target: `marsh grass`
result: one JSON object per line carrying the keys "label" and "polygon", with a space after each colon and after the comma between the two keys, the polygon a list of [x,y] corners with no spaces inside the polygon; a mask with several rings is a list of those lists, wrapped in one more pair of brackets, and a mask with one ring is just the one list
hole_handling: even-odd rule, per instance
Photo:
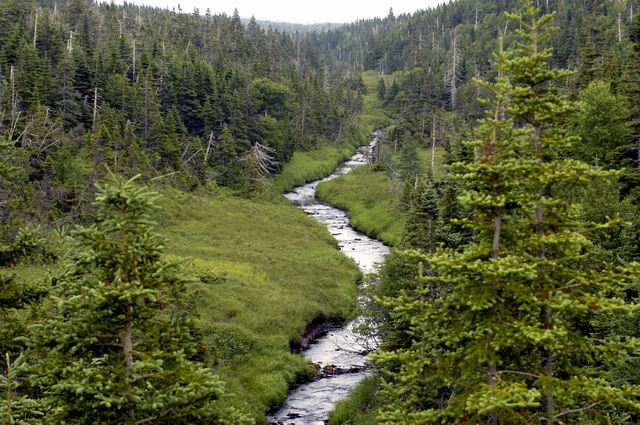
{"label": "marsh grass", "polygon": [[310,181],[320,179],[331,173],[338,163],[351,157],[355,152],[355,144],[346,143],[341,145],[327,145],[311,151],[299,151],[295,152],[291,160],[285,165],[280,173],[271,179],[275,191],[279,193],[288,191],[297,186],[302,185]]}
{"label": "marsh grass", "polygon": [[370,167],[362,166],[349,173],[332,180],[320,183],[317,188],[318,197],[342,209],[346,210],[349,216],[351,225],[369,236],[379,239],[390,245],[394,245],[399,239],[404,223],[404,218],[400,209],[399,198],[390,188],[390,181],[384,172],[375,171]]}
{"label": "marsh grass", "polygon": [[187,257],[186,270],[200,280],[193,285],[200,293],[197,322],[208,361],[234,394],[230,402],[252,413],[259,423],[263,422],[266,409],[283,401],[291,384],[311,374],[308,364],[299,356],[290,353],[290,343],[298,340],[307,325],[314,317],[347,316],[352,309],[360,273],[355,263],[337,250],[337,244],[324,227],[284,200],[280,202],[264,202],[239,198],[222,193],[212,197],[197,196],[170,189],[163,189],[160,201],[162,208],[159,230],[168,238],[169,257]]}

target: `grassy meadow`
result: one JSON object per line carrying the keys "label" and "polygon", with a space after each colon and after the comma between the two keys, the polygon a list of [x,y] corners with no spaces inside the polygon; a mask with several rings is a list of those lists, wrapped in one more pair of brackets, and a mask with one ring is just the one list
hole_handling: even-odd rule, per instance
{"label": "grassy meadow", "polygon": [[296,151],[290,161],[284,165],[282,171],[271,179],[274,190],[280,193],[289,191],[294,187],[302,185],[310,181],[320,179],[331,173],[338,163],[351,157],[355,152],[355,146],[349,143],[337,146],[325,146],[315,150],[309,151]]}
{"label": "grassy meadow", "polygon": [[161,231],[169,240],[169,257],[188,257],[187,271],[201,280],[193,286],[200,291],[197,324],[201,331],[204,348],[208,351],[209,361],[216,371],[228,384],[229,389],[235,396],[229,401],[252,413],[261,423],[265,409],[283,401],[290,385],[308,376],[310,369],[301,357],[290,353],[290,343],[298,340],[309,322],[316,317],[347,316],[353,305],[360,273],[355,263],[337,250],[337,244],[324,227],[284,200],[280,202],[263,202],[232,197],[225,194],[204,197],[166,190],[162,199]]}
{"label": "grassy meadow", "polygon": [[390,245],[394,245],[399,239],[404,223],[404,219],[400,210],[399,199],[396,193],[391,189],[389,179],[385,173],[363,165],[349,173],[332,180],[320,183],[317,188],[317,196],[348,212],[350,219],[351,225],[369,236],[379,239]]}

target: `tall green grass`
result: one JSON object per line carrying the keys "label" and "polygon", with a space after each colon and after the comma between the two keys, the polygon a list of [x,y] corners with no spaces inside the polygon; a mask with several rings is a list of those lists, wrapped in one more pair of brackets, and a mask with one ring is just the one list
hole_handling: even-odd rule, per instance
{"label": "tall green grass", "polygon": [[193,286],[202,293],[198,303],[199,317],[197,321],[209,362],[235,395],[228,402],[249,411],[261,424],[265,422],[264,412],[267,408],[283,401],[290,385],[308,375],[310,370],[302,358],[290,353],[290,343],[298,340],[308,322],[319,316],[347,316],[352,308],[356,292],[355,282],[361,275],[355,263],[338,251],[336,242],[322,225],[310,219],[301,211],[286,202],[263,202],[226,196],[224,190],[217,196],[201,197],[165,188],[162,199],[161,232],[169,238],[169,257],[190,257],[187,270],[201,280]]}
{"label": "tall green grass", "polygon": [[382,401],[377,395],[379,384],[379,378],[376,376],[369,376],[362,381],[351,393],[348,397],[338,402],[335,408],[329,415],[329,425],[374,425],[378,423],[376,419],[376,412],[381,406]]}
{"label": "tall green grass", "polygon": [[389,180],[385,173],[376,171],[366,166],[361,166],[349,173],[332,180],[320,183],[317,188],[318,197],[342,209],[346,210],[349,216],[351,225],[369,236],[379,239],[388,244],[393,245],[398,242],[404,223],[404,219],[399,207],[399,198],[391,189]]}
{"label": "tall green grass", "polygon": [[295,152],[291,160],[285,165],[280,173],[271,179],[275,189],[280,193],[288,191],[295,187],[311,181],[323,178],[332,172],[336,165],[350,157],[355,153],[355,148],[352,144],[346,143],[341,145],[327,145],[311,151],[299,151]]}

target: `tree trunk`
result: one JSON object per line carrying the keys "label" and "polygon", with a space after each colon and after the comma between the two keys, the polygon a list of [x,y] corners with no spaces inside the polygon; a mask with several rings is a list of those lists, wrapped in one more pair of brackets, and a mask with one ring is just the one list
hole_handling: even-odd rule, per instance
{"label": "tree trunk", "polygon": [[92,130],[94,133],[96,129],[97,109],[97,100],[98,94],[98,90],[97,86],[94,90],[94,94],[93,111]]}
{"label": "tree trunk", "polygon": [[432,142],[431,163],[431,174],[432,178],[435,178],[435,155],[436,139],[435,132],[436,134],[435,114],[435,110],[432,119]]}
{"label": "tree trunk", "polygon": [[135,418],[135,408],[132,393],[131,395],[132,390],[131,385],[133,378],[133,341],[132,318],[132,307],[131,302],[128,302],[126,306],[125,315],[125,327],[123,339],[123,348],[125,372],[125,376],[128,404],[126,411],[128,418],[133,422]]}
{"label": "tree trunk", "polygon": [[33,47],[35,50],[36,46],[37,39],[38,21],[38,14],[36,11],[35,18],[34,28],[33,39]]}

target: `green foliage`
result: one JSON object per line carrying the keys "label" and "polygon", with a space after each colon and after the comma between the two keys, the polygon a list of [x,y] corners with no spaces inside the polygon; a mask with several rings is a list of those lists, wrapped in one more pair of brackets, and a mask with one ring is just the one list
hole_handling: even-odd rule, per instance
{"label": "green foliage", "polygon": [[25,379],[23,370],[26,363],[25,357],[21,356],[12,362],[9,354],[7,352],[3,364],[3,372],[0,376],[0,389],[5,397],[0,404],[0,420],[4,423],[14,425],[24,425],[34,423],[38,423],[43,414],[41,407],[37,401],[24,394],[21,387],[21,382]]}
{"label": "green foliage", "polygon": [[[3,141],[0,145],[0,182],[1,186],[0,193],[5,196],[3,202],[2,211],[5,221],[0,229],[0,291],[0,345],[7,356],[16,354],[21,349],[21,344],[16,342],[16,338],[24,333],[24,315],[19,310],[37,300],[44,295],[44,291],[33,283],[24,281],[14,270],[20,261],[42,247],[44,241],[36,229],[28,227],[15,231],[6,221],[11,212],[8,207],[10,193],[14,190],[21,189],[20,178],[21,170],[12,163],[17,152],[9,142]],[[4,358],[1,359],[0,364],[8,368],[10,364],[4,364]]]}
{"label": "green foliage", "polygon": [[381,348],[390,351],[410,346],[412,338],[410,329],[411,317],[394,317],[392,309],[384,300],[397,297],[404,291],[414,291],[416,287],[415,277],[421,273],[424,265],[421,257],[415,253],[434,253],[437,248],[444,247],[458,250],[468,237],[457,221],[465,217],[465,212],[458,203],[456,198],[460,191],[457,184],[449,178],[437,183],[428,178],[414,178],[406,181],[403,198],[406,205],[405,222],[401,237],[394,250],[388,255],[375,276],[369,277],[370,281],[363,292],[363,301],[361,305],[361,314],[365,319],[357,331],[370,335],[381,342]]}
{"label": "green foliage", "polygon": [[235,411],[220,406],[219,400],[224,396],[223,384],[203,366],[189,360],[195,350],[184,313],[162,314],[163,309],[174,310],[175,294],[182,292],[189,278],[180,271],[177,263],[162,259],[165,241],[152,231],[155,194],[134,186],[133,181],[120,180],[100,188],[94,204],[97,210],[95,225],[75,231],[80,247],[79,256],[56,281],[53,293],[56,309],[53,316],[33,326],[28,344],[43,357],[34,368],[31,382],[43,389],[48,423],[74,423],[131,424],[147,421],[158,423],[190,423],[203,421],[222,424],[250,423]]}
{"label": "green foliage", "polygon": [[582,103],[582,107],[575,118],[575,126],[576,134],[580,136],[582,141],[576,144],[574,149],[579,158],[590,163],[608,164],[616,149],[630,144],[632,137],[632,123],[630,119],[630,112],[628,102],[624,97],[611,92],[610,84],[600,81],[592,81],[588,87],[580,91],[579,98]]}
{"label": "green foliage", "polygon": [[[554,31],[548,27],[553,15],[540,16],[530,0],[525,0],[525,14],[507,16],[521,27],[516,49],[494,55],[499,76],[494,83],[480,82],[492,96],[484,102],[490,108],[478,131],[482,139],[469,143],[480,155],[470,161],[454,165],[466,187],[460,201],[472,210],[473,220],[464,220],[474,237],[462,252],[442,249],[431,255],[418,255],[430,268],[419,272],[415,291],[406,290],[386,305],[395,308],[395,319],[409,324],[410,347],[376,353],[385,382],[386,394],[392,401],[380,410],[381,422],[402,424],[447,423],[497,424],[536,423],[582,423],[609,413],[620,407],[637,410],[637,386],[623,384],[617,387],[597,366],[625,358],[638,347],[636,339],[613,336],[602,338],[585,332],[580,324],[597,314],[627,317],[636,307],[626,303],[622,295],[637,272],[637,267],[586,272],[578,266],[589,243],[574,207],[554,194],[552,187],[562,184],[580,184],[613,175],[561,155],[573,140],[560,128],[575,106],[552,90],[549,83],[565,77],[567,73],[547,67],[551,52],[540,47]],[[610,220],[601,227],[612,226]]]}
{"label": "green foliage", "polygon": [[399,179],[402,181],[406,181],[411,176],[416,176],[422,173],[418,153],[417,145],[413,142],[405,142],[402,146],[399,155],[398,163],[396,167]]}
{"label": "green foliage", "polygon": [[380,407],[380,400],[376,398],[376,394],[379,388],[379,378],[372,376],[368,376],[356,387],[346,399],[339,401],[335,409],[329,414],[329,424],[334,425],[372,425],[376,424],[375,413],[376,409]]}
{"label": "green foliage", "polygon": [[464,212],[457,199],[460,193],[460,187],[450,178],[446,178],[442,181],[437,183],[429,178],[414,177],[406,182],[403,197],[406,203],[406,218],[401,242],[398,247],[406,249],[416,249],[426,253],[432,253],[439,247],[443,245],[450,248],[456,248],[462,245],[465,231],[455,221],[465,218]]}
{"label": "green foliage", "polygon": [[380,78],[378,82],[377,91],[377,99],[383,101],[386,97],[386,86],[385,82],[383,78]]}
{"label": "green foliage", "polygon": [[31,254],[43,245],[43,239],[32,229],[26,229],[19,232],[11,244],[0,244],[0,345],[4,350],[5,354],[14,354],[18,352],[22,344],[16,342],[16,338],[24,333],[24,315],[19,310],[36,301],[44,295],[45,291],[34,283],[26,281],[13,270],[24,257]]}

